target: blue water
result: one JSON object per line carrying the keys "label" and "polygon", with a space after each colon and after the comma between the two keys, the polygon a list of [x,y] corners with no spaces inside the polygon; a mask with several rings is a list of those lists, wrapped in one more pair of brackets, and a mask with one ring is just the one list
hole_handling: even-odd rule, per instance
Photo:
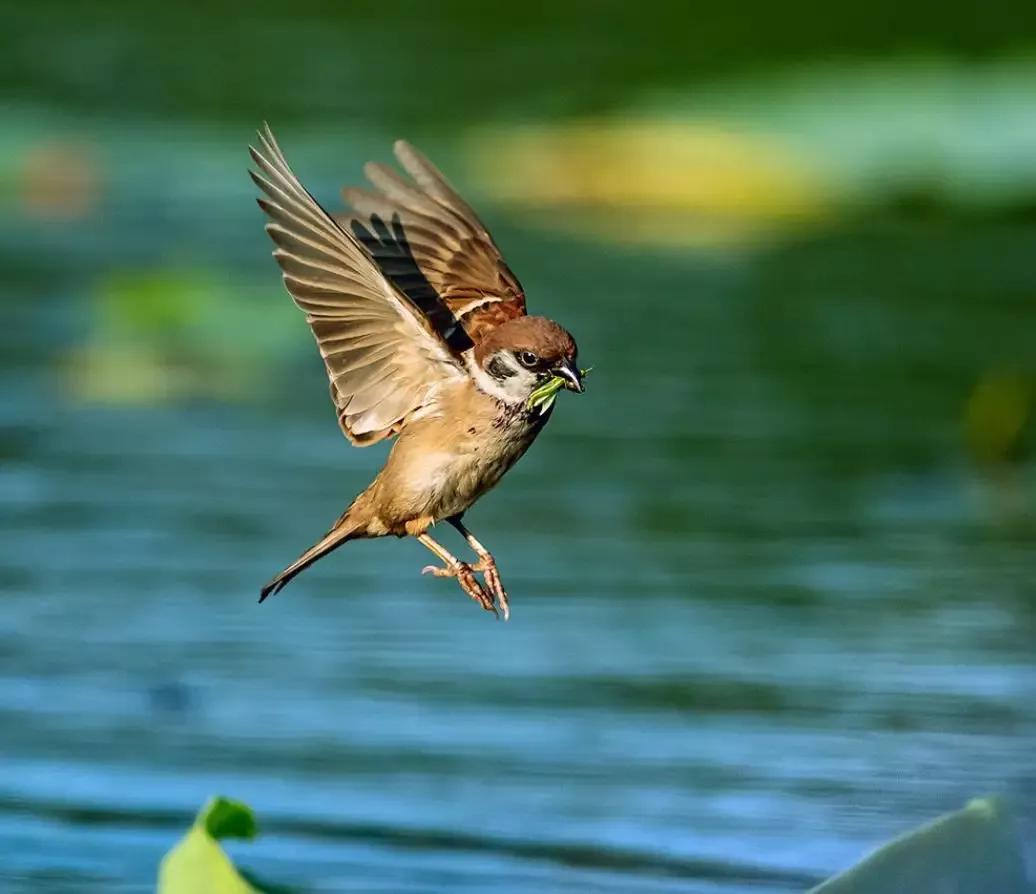
{"label": "blue water", "polygon": [[[982,793],[1006,793],[1023,818],[1036,816],[1036,535],[1031,433],[987,461],[967,446],[967,404],[979,381],[1032,365],[1033,226],[873,222],[724,254],[617,250],[492,219],[536,310],[553,314],[575,332],[593,373],[586,396],[563,395],[552,423],[528,456],[467,520],[498,557],[515,613],[506,625],[478,610],[452,582],[419,577],[426,551],[409,540],[351,543],[260,607],[257,588],[320,534],[376,470],[384,452],[351,450],[338,433],[311,338],[280,292],[247,183],[145,177],[173,159],[171,146],[138,134],[136,171],[118,176],[92,222],[7,221],[0,230],[4,324],[0,331],[0,592],[0,889],[15,892],[150,890],[159,860],[211,793],[241,798],[257,809],[263,836],[229,850],[259,877],[307,891],[777,892],[802,890],[891,836]],[[117,274],[170,276],[186,265],[214,287],[180,322],[132,320],[135,305],[111,298]],[[247,132],[186,149],[230,159]],[[180,390],[146,385],[152,375],[185,379]]]}

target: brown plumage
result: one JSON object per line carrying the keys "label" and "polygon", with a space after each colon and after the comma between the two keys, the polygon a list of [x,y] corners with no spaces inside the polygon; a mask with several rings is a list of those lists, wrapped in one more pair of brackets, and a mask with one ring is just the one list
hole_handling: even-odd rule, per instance
{"label": "brown plumage", "polygon": [[[380,165],[368,164],[366,174],[379,193],[348,189],[343,193],[362,217],[331,218],[295,178],[268,128],[259,134],[260,148],[250,150],[258,170],[250,174],[265,195],[259,199],[288,292],[305,314],[325,363],[340,426],[351,442],[361,447],[398,435],[384,468],[321,539],[262,588],[260,602],[310,565],[352,538],[413,535],[441,559],[444,567],[428,566],[424,571],[457,578],[464,590],[487,610],[508,612],[507,596],[491,555],[462,524],[462,514],[522,456],[550,417],[550,408],[529,408],[529,395],[552,376],[561,376],[570,390],[582,391],[575,341],[567,331],[549,319],[526,316],[524,293],[484,226],[437,169],[406,142],[396,143],[396,154],[414,183]],[[460,561],[426,533],[429,527],[444,519],[457,528],[480,559],[475,565]]]}
{"label": "brown plumage", "polygon": [[[462,199],[439,171],[415,148],[400,139],[394,146],[396,157],[415,182],[409,183],[388,167],[372,162],[364,166],[365,175],[378,192],[374,193],[353,187],[343,188],[342,195],[359,216],[351,219],[364,224],[364,217],[376,216],[385,221],[396,218],[401,222],[418,265],[435,291],[475,343],[502,322],[526,315],[525,295],[517,279],[507,266],[488,231],[468,204]],[[370,249],[370,242],[361,236],[360,240]]]}

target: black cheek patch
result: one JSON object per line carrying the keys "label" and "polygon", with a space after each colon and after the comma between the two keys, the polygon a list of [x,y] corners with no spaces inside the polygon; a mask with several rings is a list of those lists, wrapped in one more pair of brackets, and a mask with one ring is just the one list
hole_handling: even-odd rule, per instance
{"label": "black cheek patch", "polygon": [[495,379],[499,381],[505,380],[515,374],[514,370],[510,368],[498,357],[493,357],[487,365],[487,372]]}

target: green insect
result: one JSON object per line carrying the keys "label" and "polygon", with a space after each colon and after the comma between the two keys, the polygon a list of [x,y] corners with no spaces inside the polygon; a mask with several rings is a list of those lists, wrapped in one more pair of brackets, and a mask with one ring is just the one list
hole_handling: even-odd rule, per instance
{"label": "green insect", "polygon": [[[527,408],[531,410],[539,407],[541,415],[548,411],[556,398],[557,393],[566,387],[566,380],[560,376],[554,375],[549,380],[532,392],[527,401]],[[593,367],[580,370],[580,374],[583,378],[591,371]]]}

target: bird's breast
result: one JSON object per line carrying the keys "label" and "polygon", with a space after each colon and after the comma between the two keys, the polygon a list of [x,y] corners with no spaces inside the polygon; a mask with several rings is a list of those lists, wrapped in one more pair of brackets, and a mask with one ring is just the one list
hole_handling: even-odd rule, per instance
{"label": "bird's breast", "polygon": [[407,489],[427,495],[429,512],[440,519],[464,512],[483,494],[497,484],[502,477],[526,451],[542,427],[544,419],[521,414],[495,414],[465,420],[465,424],[445,426],[438,432],[429,432],[424,439],[426,449],[410,452],[412,460],[406,464]]}

